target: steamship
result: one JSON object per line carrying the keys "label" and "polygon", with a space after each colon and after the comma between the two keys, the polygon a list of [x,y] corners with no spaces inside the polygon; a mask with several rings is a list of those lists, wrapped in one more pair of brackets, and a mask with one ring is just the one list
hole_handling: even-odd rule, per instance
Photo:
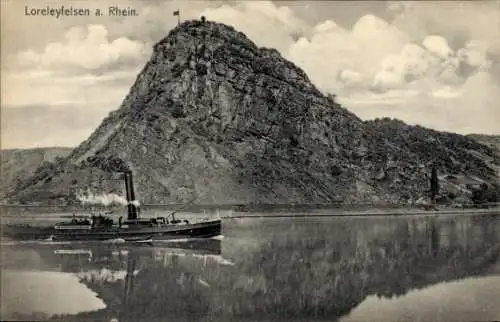
{"label": "steamship", "polygon": [[45,239],[61,241],[82,240],[116,240],[133,241],[190,238],[208,238],[217,236],[221,234],[221,219],[209,220],[191,223],[187,220],[178,220],[173,212],[169,217],[145,218],[139,218],[139,205],[135,198],[132,176],[132,172],[124,172],[124,177],[127,199],[127,219],[123,220],[123,216],[116,221],[108,215],[101,215],[74,216],[70,221],[60,222],[50,227],[40,227],[29,225],[7,225],[3,230],[3,235],[11,239],[34,240]]}

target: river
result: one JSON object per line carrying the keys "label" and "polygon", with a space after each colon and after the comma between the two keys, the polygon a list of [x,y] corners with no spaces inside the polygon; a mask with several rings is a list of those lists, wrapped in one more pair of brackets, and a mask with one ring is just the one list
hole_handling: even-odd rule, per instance
{"label": "river", "polygon": [[497,302],[500,297],[500,216],[496,215],[445,216],[255,218],[223,219],[223,236],[207,240],[143,243],[84,242],[77,243],[49,242],[22,242],[2,241],[2,320],[125,321],[431,321],[483,321],[500,320],[500,307]]}

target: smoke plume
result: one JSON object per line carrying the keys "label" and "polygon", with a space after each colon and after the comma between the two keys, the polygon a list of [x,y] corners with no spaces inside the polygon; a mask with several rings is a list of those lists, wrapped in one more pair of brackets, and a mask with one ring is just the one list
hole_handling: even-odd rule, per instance
{"label": "smoke plume", "polygon": [[123,197],[113,193],[109,194],[105,194],[95,195],[88,191],[85,194],[81,193],[76,196],[79,201],[83,204],[89,204],[109,206],[110,205],[121,205],[125,206],[128,204],[127,200]]}
{"label": "smoke plume", "polygon": [[132,204],[137,207],[141,206],[140,205],[139,201],[138,200],[134,200],[130,202]]}

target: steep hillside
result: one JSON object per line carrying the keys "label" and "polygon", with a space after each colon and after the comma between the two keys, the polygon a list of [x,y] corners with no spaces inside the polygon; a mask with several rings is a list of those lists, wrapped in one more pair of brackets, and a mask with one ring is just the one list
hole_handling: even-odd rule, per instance
{"label": "steep hillside", "polygon": [[[438,162],[440,175],[470,175],[478,182],[497,182],[498,176],[491,164],[498,163],[493,150],[466,137],[407,126],[398,121],[364,122],[316,89],[302,70],[280,56],[276,50],[256,47],[245,35],[228,26],[211,22],[189,21],[180,25],[154,46],[154,52],[118,110],[110,114],[93,134],[56,167],[44,169],[25,182],[12,198],[19,201],[71,202],[79,189],[88,188],[96,192],[122,192],[122,184],[113,172],[125,167],[134,171],[139,198],[148,203],[190,202],[199,203],[309,203],[412,202],[426,194],[428,162]],[[468,198],[470,191],[458,187],[452,197]]]}
{"label": "steep hillside", "polygon": [[492,194],[483,202],[497,202],[499,195],[498,177],[500,173],[500,155],[497,151],[486,145],[457,134],[437,131],[417,126],[410,126],[401,121],[385,118],[366,122],[367,128],[372,134],[369,139],[372,155],[378,156],[378,161],[382,169],[377,179],[386,183],[386,187],[395,194],[398,190],[403,198],[415,191],[419,191],[423,196],[428,188],[428,185],[422,183],[419,179],[428,175],[430,164],[436,164],[441,184],[441,200],[445,202],[454,201],[460,203],[466,203],[470,202],[474,192]]}
{"label": "steep hillside", "polygon": [[57,162],[56,158],[63,158],[70,154],[73,148],[48,147],[50,148],[19,149],[5,150],[0,150],[0,171],[1,175],[0,186],[0,196],[3,196],[10,191],[13,191],[19,183],[25,181],[34,174],[38,168],[45,164]]}
{"label": "steep hillside", "polygon": [[469,134],[471,135],[467,135],[467,137],[471,138],[482,144],[486,145],[495,149],[500,153],[500,135],[493,135],[473,134]]}

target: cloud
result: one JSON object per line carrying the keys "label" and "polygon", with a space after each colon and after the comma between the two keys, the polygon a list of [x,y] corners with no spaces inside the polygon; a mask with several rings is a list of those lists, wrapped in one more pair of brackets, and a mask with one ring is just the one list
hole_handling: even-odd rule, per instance
{"label": "cloud", "polygon": [[276,6],[272,1],[245,1],[230,5],[225,5],[215,8],[208,8],[202,11],[199,15],[205,15],[207,19],[228,24],[243,32],[259,46],[270,47],[275,48],[284,53],[294,42],[294,37],[298,34],[304,34],[308,32],[310,28],[305,22],[296,16],[290,8],[285,6],[281,7]]}
{"label": "cloud", "polygon": [[395,7],[399,6],[399,10],[394,11],[395,16],[392,24],[399,29],[410,35],[412,41],[419,41],[423,39],[428,35],[440,35],[446,38],[451,47],[456,49],[462,47],[467,40],[474,39],[480,40],[492,45],[492,49],[500,40],[500,28],[496,27],[500,25],[500,3],[497,1],[463,1],[457,2],[411,1],[391,2],[389,6]]}
{"label": "cloud", "polygon": [[338,92],[355,87],[359,89],[361,84],[368,90],[382,91],[404,87],[416,80],[424,78],[437,78],[444,84],[458,84],[463,83],[461,64],[466,64],[474,70],[478,67],[484,68],[488,66],[485,53],[474,42],[456,53],[451,49],[446,39],[439,35],[427,35],[419,42],[409,41],[410,36],[394,26],[373,15],[367,15],[360,18],[351,30],[345,29],[330,20],[315,26],[310,40],[303,38],[292,45],[286,55],[305,70],[311,78],[322,90],[330,92]]}
{"label": "cloud", "polygon": [[[493,36],[499,31],[487,31],[483,27],[469,26],[463,23],[451,24],[455,20],[465,21],[471,16],[471,21],[478,21],[477,14],[486,12],[482,3],[477,6],[468,5],[466,11],[452,7],[451,13],[446,13],[443,19],[431,12],[437,5],[417,5],[396,2],[389,5],[396,16],[391,23],[372,15],[361,16],[351,29],[343,28],[331,20],[315,25],[309,39],[303,38],[292,45],[287,54],[289,58],[305,70],[316,85],[323,91],[338,94],[338,100],[363,118],[380,117],[386,115],[399,118],[410,123],[419,123],[445,130],[464,132],[471,131],[500,133],[500,127],[495,120],[500,116],[498,102],[500,95],[498,88],[500,81],[499,66],[494,55],[497,40]],[[431,26],[415,32],[401,17],[423,21]],[[486,21],[494,22],[499,12],[486,14]],[[479,114],[473,115],[467,114],[474,110]],[[450,10],[450,4],[443,5]],[[485,35],[477,30],[485,31]],[[447,10],[439,9],[441,13]]]}
{"label": "cloud", "polygon": [[440,98],[447,99],[458,97],[462,95],[462,93],[453,89],[453,88],[449,86],[445,86],[440,88],[439,88],[432,92],[431,95],[436,98]]}
{"label": "cloud", "polygon": [[388,55],[382,62],[382,70],[389,70],[402,75],[408,82],[414,79],[418,79],[426,75],[430,65],[433,63],[433,59],[425,49],[417,44],[411,43],[407,43],[398,54]]}
{"label": "cloud", "polygon": [[430,53],[437,55],[440,59],[448,59],[453,56],[453,52],[450,48],[447,41],[444,37],[436,35],[427,35],[422,42],[423,47]]}
{"label": "cloud", "polygon": [[285,55],[304,69],[309,75],[315,84],[325,91],[335,92],[343,89],[345,85],[352,88],[354,76],[355,87],[363,83],[369,86],[371,82],[366,82],[367,78],[374,78],[377,72],[381,72],[377,79],[386,79],[391,78],[394,82],[396,77],[380,70],[380,64],[387,55],[398,53],[407,42],[407,37],[382,19],[372,15],[365,15],[358,20],[352,29],[346,29],[329,20],[315,26],[310,40],[302,39],[292,45]]}
{"label": "cloud", "polygon": [[1,149],[14,148],[28,148],[50,146],[75,146],[86,139],[108,113],[108,111],[100,109],[90,109],[84,106],[76,105],[49,106],[43,106],[39,105],[31,106],[25,106],[14,108],[2,108],[1,129],[2,129],[1,144]]}
{"label": "cloud", "polygon": [[344,86],[351,88],[360,88],[366,85],[367,79],[364,74],[348,69],[342,69],[344,70],[340,70],[337,79],[342,82]]}
{"label": "cloud", "polygon": [[407,35],[380,18],[370,14],[364,16],[359,19],[352,29],[352,37],[358,41],[361,46],[367,49],[373,49],[388,52],[392,52],[400,50],[402,44],[408,42]]}
{"label": "cloud", "polygon": [[390,89],[394,89],[402,87],[405,83],[404,75],[394,71],[382,70],[375,75],[373,81],[372,85],[372,89],[376,91],[382,91],[384,92]]}
{"label": "cloud", "polygon": [[138,73],[141,67],[133,69],[113,71],[100,75],[96,75],[88,72],[77,75],[59,74],[49,69],[16,70],[3,72],[2,91],[2,107],[13,108],[27,106],[64,106],[68,108],[83,106],[89,110],[96,109],[110,110],[116,109],[125,96]]}
{"label": "cloud", "polygon": [[457,56],[460,60],[462,62],[470,66],[479,68],[482,70],[486,70],[490,68],[492,64],[492,60],[489,56],[489,50],[490,46],[483,41],[471,40],[462,48],[457,51]]}
{"label": "cloud", "polygon": [[[338,96],[336,100],[340,103],[350,107],[361,108],[382,105],[390,107],[397,106],[405,103],[407,100],[420,95],[420,91],[408,90],[400,90],[394,89],[382,93],[366,92],[359,92],[346,96]],[[372,108],[371,112],[376,114],[377,110]],[[360,116],[369,118],[373,116],[366,116],[366,113]]]}
{"label": "cloud", "polygon": [[53,69],[58,69],[71,67],[75,67],[87,70],[94,70],[118,63],[124,64],[128,63],[136,64],[143,61],[149,53],[148,48],[143,43],[131,40],[126,37],[121,37],[111,40],[108,37],[108,29],[102,25],[89,25],[85,28],[81,27],[74,27],[65,33],[63,42],[54,42],[47,44],[42,52],[37,52],[33,50],[27,50],[18,54],[18,63],[24,67],[39,67]]}
{"label": "cloud", "polygon": [[141,19],[130,18],[120,24],[115,19],[105,23],[71,27],[55,41],[51,41],[39,49],[25,49],[16,53],[15,64],[9,65],[2,75],[5,80],[2,84],[2,105],[10,107],[35,106],[85,106],[91,109],[111,110],[118,108],[137,75],[149,57],[154,42],[167,35],[168,30],[175,26],[177,18],[171,15],[172,10],[180,8],[183,19],[193,19],[203,15],[215,20],[232,24],[253,36],[260,45],[272,47],[278,42],[288,46],[293,42],[292,34],[298,32],[305,24],[295,16],[289,7],[276,7],[271,1],[251,2],[243,2],[234,6],[224,5],[216,1],[207,2],[199,1],[188,3],[180,0],[149,3],[137,8],[140,12]]}
{"label": "cloud", "polygon": [[500,89],[500,84],[494,80],[491,74],[487,72],[479,72],[468,78],[462,85],[443,85],[436,79],[425,79],[410,85],[406,88],[397,90],[389,90],[381,94],[363,92],[351,94],[347,96],[338,96],[336,100],[345,105],[363,119],[371,119],[384,116],[401,119],[410,124],[417,124],[445,131],[457,132],[465,134],[470,133],[493,133],[500,134],[500,127],[498,121],[500,117],[500,109],[498,105]]}

